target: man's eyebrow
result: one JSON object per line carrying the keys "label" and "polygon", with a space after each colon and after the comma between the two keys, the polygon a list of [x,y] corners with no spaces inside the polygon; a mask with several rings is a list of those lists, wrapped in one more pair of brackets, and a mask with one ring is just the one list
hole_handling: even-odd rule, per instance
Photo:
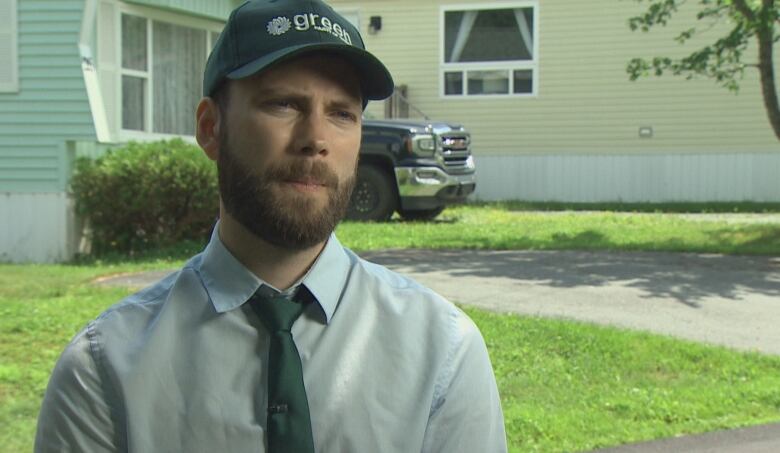
{"label": "man's eyebrow", "polygon": [[256,88],[251,94],[252,97],[260,97],[264,98],[273,97],[304,97],[301,93],[297,93],[293,90],[278,87],[266,88]]}
{"label": "man's eyebrow", "polygon": [[362,109],[362,103],[360,97],[356,96],[349,96],[342,99],[337,99],[330,103],[332,108],[348,110],[356,108]]}
{"label": "man's eyebrow", "polygon": [[[286,87],[262,87],[255,90],[250,96],[256,99],[264,99],[285,98],[297,100],[304,100],[308,98],[308,94]],[[345,108],[354,107],[354,103],[362,106],[362,100],[360,94],[351,94],[340,95],[334,98],[330,103],[333,107],[340,108]]]}

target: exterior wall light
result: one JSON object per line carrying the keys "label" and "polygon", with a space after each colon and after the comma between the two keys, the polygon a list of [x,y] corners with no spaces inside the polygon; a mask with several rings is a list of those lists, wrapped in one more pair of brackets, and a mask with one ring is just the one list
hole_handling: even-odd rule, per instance
{"label": "exterior wall light", "polygon": [[368,28],[369,34],[376,34],[382,27],[382,17],[380,16],[371,16],[369,20],[369,23]]}

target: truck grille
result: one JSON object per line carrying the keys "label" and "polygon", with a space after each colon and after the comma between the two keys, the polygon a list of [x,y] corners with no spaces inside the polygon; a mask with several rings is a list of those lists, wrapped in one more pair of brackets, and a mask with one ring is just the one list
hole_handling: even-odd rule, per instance
{"label": "truck grille", "polygon": [[461,134],[457,135],[445,135],[441,136],[441,151],[442,163],[449,173],[459,173],[470,172],[471,170],[467,168],[467,160],[471,154],[470,147],[470,136]]}

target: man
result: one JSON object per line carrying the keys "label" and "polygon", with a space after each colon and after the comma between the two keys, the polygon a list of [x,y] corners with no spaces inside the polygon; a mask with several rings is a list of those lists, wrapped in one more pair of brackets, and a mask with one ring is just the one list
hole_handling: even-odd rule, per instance
{"label": "man", "polygon": [[36,440],[37,452],[85,451],[180,452],[498,452],[506,450],[500,402],[485,345],[476,327],[461,311],[431,291],[380,266],[366,262],[341,246],[332,232],[344,214],[354,184],[361,133],[361,115],[367,100],[387,98],[394,87],[389,72],[364,46],[356,28],[318,0],[252,0],[234,10],[206,65],[203,98],[197,109],[197,141],[218,167],[221,215],[208,246],[178,272],[107,310],[74,338],[55,367],[41,409]]}

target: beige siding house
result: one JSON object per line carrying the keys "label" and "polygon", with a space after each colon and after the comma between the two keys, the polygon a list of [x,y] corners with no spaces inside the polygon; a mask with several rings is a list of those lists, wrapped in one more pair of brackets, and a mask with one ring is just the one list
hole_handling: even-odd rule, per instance
{"label": "beige siding house", "polygon": [[[737,96],[707,79],[693,80],[669,76],[630,82],[624,67],[633,56],[683,55],[686,51],[671,38],[696,22],[694,4],[684,7],[669,27],[648,33],[630,32],[626,22],[645,6],[629,0],[511,0],[492,2],[449,0],[332,0],[331,5],[358,21],[368,47],[388,65],[398,85],[406,85],[408,101],[431,118],[461,122],[471,131],[478,172],[477,199],[504,199],[578,201],[780,201],[780,145],[768,125],[760,93],[757,71],[749,69]],[[369,106],[368,115],[384,116],[382,104]],[[701,38],[717,36],[717,27]],[[419,116],[412,108],[409,116]]]}

